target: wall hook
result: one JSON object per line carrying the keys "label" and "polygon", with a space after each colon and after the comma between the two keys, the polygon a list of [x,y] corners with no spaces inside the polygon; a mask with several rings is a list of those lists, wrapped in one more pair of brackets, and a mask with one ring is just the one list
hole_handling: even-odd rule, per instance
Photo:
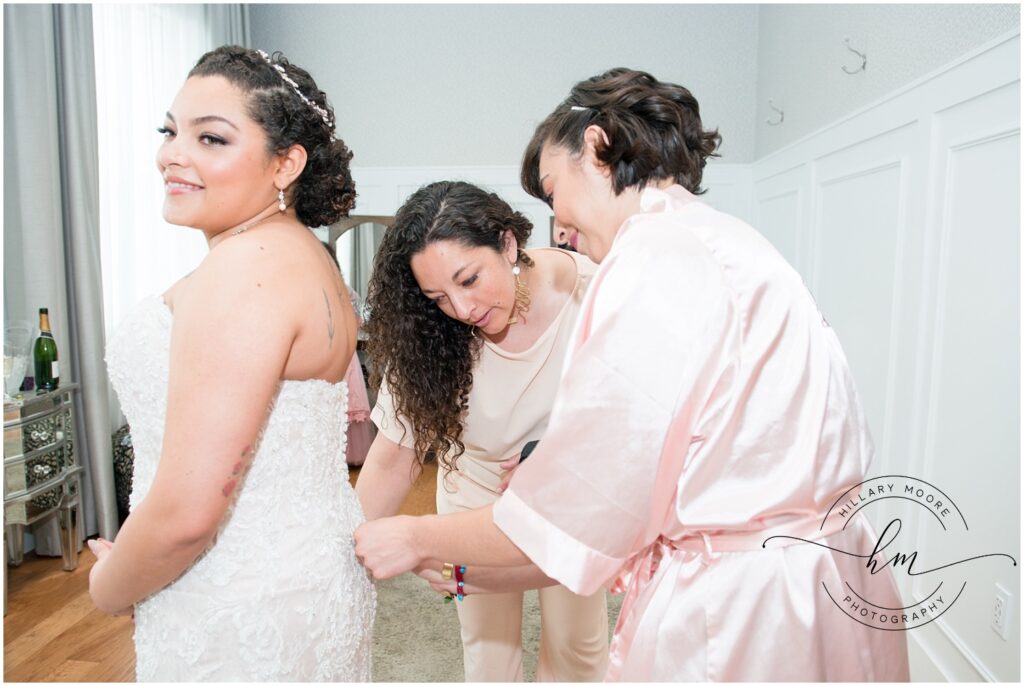
{"label": "wall hook", "polygon": [[852,70],[843,65],[842,68],[843,71],[848,74],[855,74],[866,70],[867,59],[867,55],[858,51],[850,46],[850,41],[849,37],[844,38],[844,42],[848,50],[861,58],[861,62],[860,67]]}
{"label": "wall hook", "polygon": [[768,104],[769,108],[778,114],[778,119],[774,122],[770,117],[765,120],[767,124],[772,126],[776,126],[784,122],[784,112],[775,106],[772,99],[769,99]]}

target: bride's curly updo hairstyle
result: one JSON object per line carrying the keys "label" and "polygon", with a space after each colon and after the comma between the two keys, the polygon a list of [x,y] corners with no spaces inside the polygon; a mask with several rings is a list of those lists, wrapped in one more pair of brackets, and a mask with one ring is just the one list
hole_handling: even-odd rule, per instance
{"label": "bride's curly updo hairstyle", "polygon": [[411,195],[397,213],[394,223],[386,230],[375,257],[367,298],[370,313],[365,329],[368,335],[367,347],[371,369],[370,385],[376,387],[385,379],[393,395],[395,411],[413,426],[416,455],[422,464],[437,458],[448,474],[455,466],[465,449],[461,437],[473,372],[482,342],[473,327],[448,316],[421,291],[411,269],[411,259],[429,244],[450,239],[469,247],[488,247],[501,254],[506,230],[510,231],[518,246],[518,262],[530,267],[534,263],[524,250],[533,224],[498,196],[466,182],[442,181],[426,185]]}
{"label": "bride's curly updo hairstyle", "polygon": [[568,97],[538,126],[524,154],[521,172],[521,184],[528,193],[539,199],[549,202],[542,188],[539,175],[540,154],[545,145],[558,145],[576,156],[582,151],[584,131],[591,125],[600,126],[608,136],[608,143],[597,150],[597,159],[610,168],[613,189],[617,195],[632,187],[642,189],[651,181],[671,179],[695,194],[704,193],[700,185],[707,158],[716,156],[721,137],[716,130],[705,130],[701,121],[698,102],[686,87],[659,81],[647,72],[617,68],[575,84]]}
{"label": "bride's curly updo hairstyle", "polygon": [[296,144],[301,145],[307,152],[306,166],[292,187],[289,204],[294,206],[298,219],[307,226],[316,227],[331,224],[346,216],[355,204],[356,192],[349,166],[352,155],[344,142],[334,137],[335,121],[333,108],[308,72],[290,63],[279,53],[268,55],[259,51],[236,46],[222,46],[203,55],[189,73],[189,77],[218,76],[224,77],[247,94],[249,115],[266,133],[269,154],[279,154]]}

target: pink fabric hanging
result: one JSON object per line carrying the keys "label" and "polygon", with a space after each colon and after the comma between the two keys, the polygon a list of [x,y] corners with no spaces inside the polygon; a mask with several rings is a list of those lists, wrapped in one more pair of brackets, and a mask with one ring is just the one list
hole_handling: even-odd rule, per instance
{"label": "pink fabric hanging", "polygon": [[348,419],[346,461],[349,465],[356,466],[363,464],[373,439],[372,423],[370,419],[370,409],[366,385],[357,354],[353,354],[350,364],[346,373],[346,380],[348,387]]}

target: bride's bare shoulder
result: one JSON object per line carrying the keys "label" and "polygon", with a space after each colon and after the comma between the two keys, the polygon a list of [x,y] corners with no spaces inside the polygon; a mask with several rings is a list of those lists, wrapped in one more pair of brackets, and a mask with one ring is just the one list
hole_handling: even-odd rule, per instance
{"label": "bride's bare shoulder", "polygon": [[256,305],[270,316],[272,312],[283,310],[273,304],[287,300],[289,291],[294,290],[294,274],[296,270],[289,240],[275,232],[268,231],[247,235],[230,236],[214,246],[194,271],[174,285],[165,294],[165,300],[173,310],[207,311],[244,305]]}

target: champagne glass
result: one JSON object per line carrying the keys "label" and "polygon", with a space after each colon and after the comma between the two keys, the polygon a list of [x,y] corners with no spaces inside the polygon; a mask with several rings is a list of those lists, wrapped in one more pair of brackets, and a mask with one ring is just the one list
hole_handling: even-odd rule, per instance
{"label": "champagne glass", "polygon": [[12,400],[19,391],[25,377],[30,360],[34,328],[29,322],[12,322],[4,327],[4,388],[6,400]]}

